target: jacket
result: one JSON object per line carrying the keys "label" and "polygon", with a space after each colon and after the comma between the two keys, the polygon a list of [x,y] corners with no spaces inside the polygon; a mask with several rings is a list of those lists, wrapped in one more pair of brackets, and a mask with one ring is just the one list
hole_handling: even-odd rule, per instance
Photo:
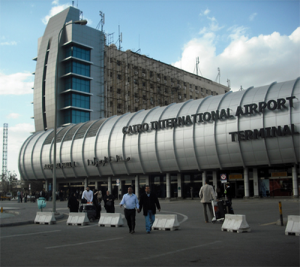
{"label": "jacket", "polygon": [[200,196],[201,203],[210,203],[212,199],[216,200],[216,198],[214,190],[212,186],[207,184],[205,184],[205,185],[201,187],[199,194],[199,198]]}
{"label": "jacket", "polygon": [[146,216],[147,216],[148,210],[151,210],[154,215],[156,212],[156,206],[158,210],[159,208],[160,210],[160,204],[158,199],[156,195],[152,193],[151,192],[149,198],[145,192],[141,197],[139,203],[139,208],[141,212],[143,208],[143,215]]}

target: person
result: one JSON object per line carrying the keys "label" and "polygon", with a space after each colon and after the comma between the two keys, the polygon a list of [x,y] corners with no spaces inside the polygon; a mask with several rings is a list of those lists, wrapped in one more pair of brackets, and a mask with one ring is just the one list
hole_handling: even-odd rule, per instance
{"label": "person", "polygon": [[24,203],[27,203],[27,194],[28,194],[25,190],[24,192]]}
{"label": "person", "polygon": [[85,189],[84,192],[82,194],[82,199],[86,199],[87,203],[92,203],[93,201],[93,192],[88,188],[90,187],[86,187],[86,191]]}
{"label": "person", "polygon": [[229,202],[231,203],[232,201],[232,196],[233,194],[231,186],[230,188],[230,183],[226,183],[225,187],[224,194]]}
{"label": "person", "polygon": [[135,232],[135,225],[136,209],[139,209],[139,203],[138,199],[134,193],[132,187],[130,187],[132,186],[128,187],[128,193],[123,195],[123,197],[120,203],[120,207],[125,206],[124,213],[125,217],[127,221],[127,224],[129,228],[129,233],[134,234]]}
{"label": "person", "polygon": [[115,198],[110,193],[110,191],[107,191],[106,194],[107,195],[103,198],[104,202],[104,206],[106,210],[107,213],[115,213],[114,200]]}
{"label": "person", "polygon": [[102,191],[100,190],[97,191],[93,194],[96,195],[97,199],[99,205],[101,205],[102,197]]}
{"label": "person", "polygon": [[43,188],[40,192],[40,197],[44,197],[45,199],[46,194],[45,193],[45,189]]}
{"label": "person", "polygon": [[155,220],[156,208],[160,211],[161,210],[159,201],[156,195],[152,193],[151,194],[150,186],[146,185],[144,194],[142,194],[139,202],[139,206],[138,213],[143,210],[143,214],[145,217],[146,233],[150,234],[152,226]]}
{"label": "person", "polygon": [[71,195],[71,196],[68,201],[68,207],[70,210],[70,212],[78,212],[79,207],[79,203],[76,197],[76,194],[74,193],[72,194]]}
{"label": "person", "polygon": [[18,199],[18,203],[22,202],[21,201],[21,192],[19,190],[17,193]]}
{"label": "person", "polygon": [[202,205],[203,203],[204,212],[205,222],[208,223],[207,208],[208,207],[210,211],[211,219],[213,218],[213,214],[211,202],[212,199],[217,200],[212,186],[208,184],[208,179],[205,180],[205,185],[202,186],[200,190],[199,195]]}
{"label": "person", "polygon": [[64,194],[63,190],[60,190],[59,197],[60,197],[60,201],[63,201],[64,199]]}

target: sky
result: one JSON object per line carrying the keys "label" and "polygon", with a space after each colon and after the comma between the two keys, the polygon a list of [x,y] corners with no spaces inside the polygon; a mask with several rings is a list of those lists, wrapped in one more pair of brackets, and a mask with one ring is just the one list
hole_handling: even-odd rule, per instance
{"label": "sky", "polygon": [[[149,57],[191,72],[195,73],[196,58],[199,57],[200,75],[213,81],[218,81],[218,67],[220,71],[220,84],[229,85],[233,91],[266,85],[275,81],[280,82],[295,79],[300,76],[300,0],[250,0],[234,0],[230,1],[222,0],[120,0],[75,0],[73,5],[82,11],[82,17],[88,20],[87,26],[96,28],[100,21],[99,11],[105,14],[104,32],[112,36],[111,41],[118,45],[119,27],[122,34],[121,50],[137,51]],[[7,170],[17,174],[19,179],[18,164],[18,156],[21,146],[34,130],[33,111],[33,81],[36,62],[32,60],[37,54],[37,41],[43,34],[47,23],[50,17],[72,5],[72,1],[58,0],[0,0],[0,135],[0,146],[2,151],[3,144],[3,124],[8,122],[8,139]],[[1,153],[1,174],[2,172],[2,152]]]}

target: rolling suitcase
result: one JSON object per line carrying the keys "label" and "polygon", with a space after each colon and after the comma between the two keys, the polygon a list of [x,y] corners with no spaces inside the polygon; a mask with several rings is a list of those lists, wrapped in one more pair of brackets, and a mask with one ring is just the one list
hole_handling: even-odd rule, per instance
{"label": "rolling suitcase", "polygon": [[97,217],[96,207],[94,205],[90,204],[83,204],[80,208],[80,212],[86,212],[87,214],[88,219],[91,221],[95,220]]}
{"label": "rolling suitcase", "polygon": [[214,218],[213,216],[212,222],[221,221],[223,221],[225,218],[225,210],[224,203],[221,199],[221,201],[216,201],[212,200],[212,204],[213,212]]}

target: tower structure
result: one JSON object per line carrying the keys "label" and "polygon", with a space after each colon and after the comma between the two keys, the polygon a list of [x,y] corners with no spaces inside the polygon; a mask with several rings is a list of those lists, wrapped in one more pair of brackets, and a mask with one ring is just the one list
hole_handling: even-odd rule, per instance
{"label": "tower structure", "polygon": [[3,146],[2,163],[2,179],[6,176],[7,172],[7,154],[8,138],[8,123],[4,123],[3,126]]}

